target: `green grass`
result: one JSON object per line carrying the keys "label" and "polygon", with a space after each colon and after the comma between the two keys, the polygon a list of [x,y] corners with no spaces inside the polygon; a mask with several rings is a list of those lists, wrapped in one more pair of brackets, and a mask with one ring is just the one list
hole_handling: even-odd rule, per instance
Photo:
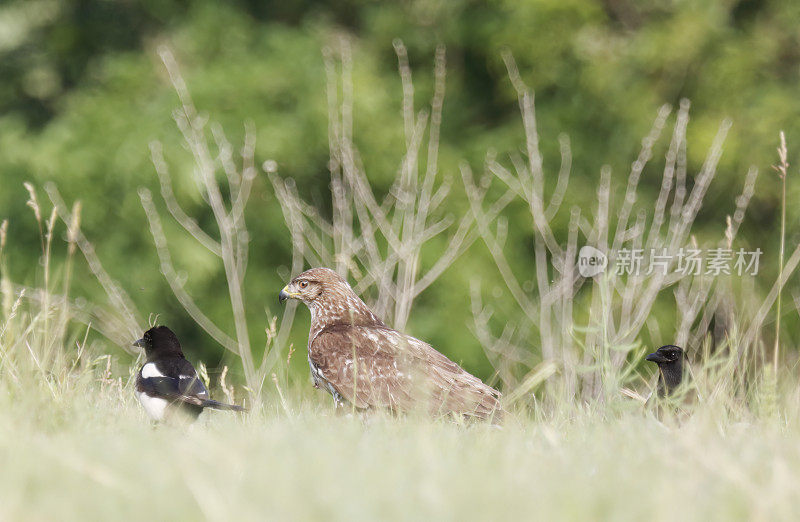
{"label": "green grass", "polygon": [[782,393],[784,417],[745,418],[744,412],[706,404],[687,420],[662,422],[627,399],[611,404],[582,407],[565,404],[553,411],[514,415],[503,428],[377,415],[364,418],[336,415],[325,394],[310,390],[310,384],[288,391],[289,411],[268,400],[263,409],[244,416],[207,411],[191,429],[166,426],[152,427],[123,380],[104,381],[88,370],[54,389],[32,380],[21,389],[3,382],[0,405],[0,520],[139,520],[152,515],[161,520],[793,520],[800,514],[800,419],[796,393]]}
{"label": "green grass", "polygon": [[[394,418],[381,413],[354,417],[336,412],[328,395],[313,388],[307,379],[285,379],[285,360],[278,365],[279,375],[262,394],[262,404],[246,415],[210,411],[191,427],[152,426],[134,397],[132,377],[139,363],[122,363],[106,355],[114,348],[106,342],[86,342],[86,327],[58,329],[62,337],[43,337],[44,314],[35,300],[5,301],[0,340],[0,520],[166,520],[797,520],[800,508],[800,387],[787,370],[768,383],[755,372],[745,388],[730,375],[735,355],[708,357],[692,371],[703,398],[691,416],[657,418],[653,409],[616,392],[590,402],[557,394],[517,401],[502,428],[409,416]],[[626,381],[640,393],[648,391],[644,376]],[[610,382],[623,382],[617,375],[606,375]],[[221,389],[211,389],[215,397],[224,398]]]}

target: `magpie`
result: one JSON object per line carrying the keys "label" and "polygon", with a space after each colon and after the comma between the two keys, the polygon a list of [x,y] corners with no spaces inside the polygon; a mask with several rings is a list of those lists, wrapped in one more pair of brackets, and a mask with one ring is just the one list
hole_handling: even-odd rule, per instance
{"label": "magpie", "polygon": [[657,388],[658,397],[666,397],[674,394],[683,382],[685,370],[684,362],[685,356],[684,350],[680,347],[675,345],[666,345],[659,348],[654,352],[646,356],[646,360],[657,364],[660,372]]}
{"label": "magpie", "polygon": [[208,390],[202,382],[192,364],[184,357],[177,337],[167,326],[156,326],[146,331],[141,339],[135,341],[132,345],[145,349],[146,361],[137,374],[136,385],[136,395],[149,417],[156,422],[179,415],[194,421],[205,407],[222,410],[246,411],[244,407],[217,402],[210,399]]}

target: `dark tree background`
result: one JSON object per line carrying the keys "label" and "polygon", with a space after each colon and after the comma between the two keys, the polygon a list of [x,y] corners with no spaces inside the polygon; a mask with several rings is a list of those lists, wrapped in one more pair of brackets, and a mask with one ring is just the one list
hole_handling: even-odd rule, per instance
{"label": "dark tree background", "polygon": [[[617,194],[624,188],[625,176],[660,105],[692,101],[689,147],[690,174],[698,171],[721,120],[733,121],[718,174],[699,219],[700,231],[718,237],[750,165],[762,171],[742,236],[743,245],[762,247],[767,277],[777,264],[779,182],[772,171],[779,130],[786,130],[792,164],[799,138],[800,4],[789,0],[696,1],[560,0],[507,1],[423,0],[388,2],[350,0],[341,2],[32,0],[5,2],[0,8],[0,216],[10,219],[8,269],[14,281],[41,284],[37,263],[41,253],[36,222],[27,208],[23,182],[55,182],[68,201],[83,201],[83,230],[95,244],[102,260],[143,312],[158,312],[214,366],[222,350],[193,327],[162,279],[137,192],[139,186],[158,187],[147,145],[152,139],[161,140],[176,179],[178,197],[190,210],[205,212],[191,181],[192,162],[170,117],[178,102],[154,50],[163,43],[174,50],[198,107],[223,126],[236,144],[242,141],[244,120],[253,121],[258,135],[257,160],[275,159],[282,175],[294,177],[303,195],[313,201],[328,201],[328,143],[323,49],[345,34],[354,49],[355,139],[375,190],[387,190],[403,154],[401,88],[392,43],[397,37],[407,45],[417,91],[417,108],[423,108],[431,94],[433,55],[438,44],[446,45],[448,78],[443,118],[440,171],[458,180],[458,161],[466,160],[478,173],[489,148],[502,158],[522,150],[523,138],[516,98],[500,54],[511,50],[527,83],[534,88],[546,168],[558,170],[558,133],[569,134],[573,152],[573,180],[566,205],[592,202],[601,165],[611,165]],[[469,329],[469,280],[480,273],[487,289],[498,282],[490,257],[477,245],[421,296],[411,316],[409,329],[483,376],[491,372]],[[275,297],[283,282],[277,270],[289,263],[289,238],[268,180],[258,179],[250,212],[252,251],[248,277],[248,311],[254,332],[261,332],[267,314],[278,313]],[[190,291],[227,325],[222,268],[175,229],[168,229],[177,266],[191,267]],[[533,273],[529,223],[524,208],[509,209],[515,268]],[[88,271],[79,267],[73,292],[90,300],[100,293]],[[654,197],[660,182],[659,158],[642,178],[644,192]],[[789,206],[789,246],[797,243],[797,209]],[[295,345],[304,346],[307,323],[302,311],[296,325]],[[451,213],[467,209],[462,189],[453,199]],[[798,198],[793,167],[789,179],[789,202]]]}

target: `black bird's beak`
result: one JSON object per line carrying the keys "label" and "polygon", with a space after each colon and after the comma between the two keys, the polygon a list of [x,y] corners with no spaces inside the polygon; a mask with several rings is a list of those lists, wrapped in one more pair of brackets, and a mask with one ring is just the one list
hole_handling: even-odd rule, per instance
{"label": "black bird's beak", "polygon": [[658,364],[661,363],[667,362],[667,359],[657,352],[654,352],[647,355],[646,358],[647,361],[650,361]]}
{"label": "black bird's beak", "polygon": [[132,345],[140,348],[144,348],[145,346],[145,341],[143,338],[134,342]]}
{"label": "black bird's beak", "polygon": [[280,304],[281,304],[285,301],[291,297],[287,291],[285,286],[280,292],[278,298]]}

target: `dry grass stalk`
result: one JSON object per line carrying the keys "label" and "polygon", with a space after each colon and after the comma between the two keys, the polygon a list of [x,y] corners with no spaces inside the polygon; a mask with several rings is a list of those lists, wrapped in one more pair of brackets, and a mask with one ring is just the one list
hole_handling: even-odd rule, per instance
{"label": "dry grass stalk", "polygon": [[[621,380],[632,375],[626,362],[638,350],[640,334],[646,329],[660,337],[660,328],[650,317],[657,298],[665,288],[674,288],[679,323],[673,336],[663,339],[687,345],[691,354],[703,342],[713,317],[736,315],[738,322],[749,324],[744,335],[731,340],[738,356],[752,355],[765,314],[787,279],[782,275],[754,318],[750,311],[732,309],[732,292],[726,274],[689,274],[676,270],[678,250],[699,247],[690,232],[717,168],[730,122],[723,121],[691,189],[687,188],[686,131],[689,119],[689,101],[681,102],[670,139],[659,193],[653,210],[637,206],[639,182],[665,127],[671,108],[662,106],[630,169],[623,199],[612,205],[610,167],[601,168],[595,215],[590,219],[578,207],[571,208],[566,244],[557,240],[551,226],[567,189],[571,156],[567,139],[560,138],[562,161],[553,193],[548,201],[544,194],[545,178],[534,109],[533,93],[523,82],[511,54],[504,57],[512,83],[518,94],[526,140],[526,158],[511,156],[513,171],[503,165],[492,155],[487,156],[485,175],[477,183],[467,165],[462,169],[464,182],[471,195],[497,178],[516,200],[526,203],[532,217],[535,277],[527,284],[514,271],[504,251],[506,233],[504,222],[486,210],[486,202],[473,197],[471,207],[479,235],[493,258],[508,291],[524,315],[521,324],[511,325],[505,320],[500,335],[492,334],[491,310],[480,303],[480,292],[473,289],[473,313],[475,333],[493,361],[502,360],[496,367],[507,388],[514,388],[536,373],[532,369],[540,359],[556,362],[561,369],[560,379],[547,381],[551,391],[601,400],[618,391]],[[673,253],[664,269],[617,274],[611,266],[589,286],[577,269],[575,262],[580,237],[587,244],[607,253],[624,249]],[[720,242],[720,248],[731,248],[754,190],[757,170],[751,167]],[[792,257],[785,269],[790,273],[795,269],[797,260]],[[497,200],[503,207],[508,203],[502,197]],[[575,367],[583,364],[584,370],[577,373]]]}
{"label": "dry grass stalk", "polygon": [[[328,219],[301,198],[292,179],[270,174],[271,180],[291,235],[294,252],[293,273],[305,264],[312,266],[330,266],[353,282],[356,293],[366,295],[371,307],[388,322],[398,329],[404,329],[414,299],[441,275],[477,239],[471,214],[456,221],[452,216],[441,216],[441,210],[450,193],[451,183],[439,180],[438,163],[439,133],[445,90],[445,54],[443,48],[437,48],[434,71],[434,91],[429,110],[415,111],[414,88],[406,51],[401,41],[395,41],[399,72],[403,88],[402,114],[404,123],[406,152],[388,194],[381,198],[374,193],[353,142],[353,111],[352,60],[348,42],[342,39],[338,50],[326,50],[326,68],[328,80],[329,131],[332,214]],[[421,252],[442,234],[447,234],[446,244],[433,266],[423,267],[420,260]]]}
{"label": "dry grass stalk", "polygon": [[[225,348],[236,354],[242,362],[245,379],[253,401],[258,400],[266,377],[275,362],[274,337],[269,338],[261,363],[257,365],[252,353],[245,309],[245,290],[244,281],[248,263],[249,239],[245,218],[245,211],[257,173],[254,162],[255,144],[255,130],[252,124],[246,124],[240,165],[233,158],[233,147],[219,125],[211,125],[211,140],[206,133],[207,119],[198,113],[172,53],[163,46],[158,50],[181,104],[180,109],[174,112],[174,119],[195,162],[194,173],[203,198],[213,214],[219,234],[216,238],[201,228],[196,219],[190,216],[179,204],[173,192],[171,174],[163,156],[161,143],[151,143],[151,157],[160,182],[161,195],[171,216],[191,236],[221,260],[224,269],[235,333],[231,336],[215,323],[197,304],[185,289],[172,260],[159,215],[150,192],[144,188],[139,191],[140,200],[147,216],[159,259],[162,273],[179,302],[200,327]],[[224,196],[217,175],[220,170],[224,173],[228,197]]]}
{"label": "dry grass stalk", "polygon": [[[779,157],[779,164],[773,167],[778,173],[782,188],[781,197],[781,227],[779,261],[779,279],[783,277],[784,265],[785,235],[786,211],[786,181],[789,164],[787,158],[788,155],[784,131],[780,131],[780,143],[777,150]],[[778,289],[776,309],[775,336],[773,354],[773,365],[774,371],[777,375],[780,345],[781,304],[782,285]]]}

